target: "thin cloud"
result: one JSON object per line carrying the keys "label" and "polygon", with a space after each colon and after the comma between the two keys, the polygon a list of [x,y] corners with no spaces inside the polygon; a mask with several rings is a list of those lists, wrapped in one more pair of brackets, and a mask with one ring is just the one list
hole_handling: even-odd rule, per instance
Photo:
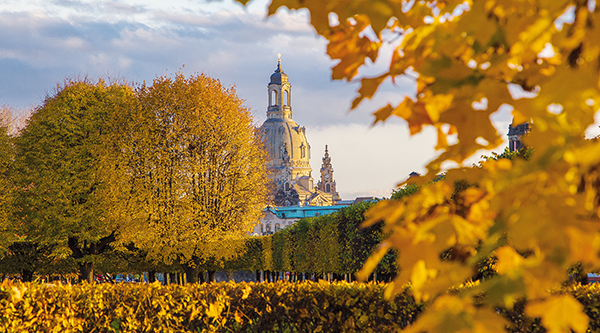
{"label": "thin cloud", "polygon": [[[203,72],[220,79],[225,86],[235,85],[239,95],[254,112],[258,126],[266,118],[267,98],[267,83],[277,64],[277,54],[281,52],[283,70],[291,77],[294,118],[300,125],[306,126],[308,139],[313,148],[313,176],[317,178],[324,146],[329,143],[337,183],[342,197],[350,199],[361,194],[378,193],[389,194],[392,188],[412,171],[420,172],[432,153],[433,139],[425,135],[409,140],[405,124],[398,121],[370,130],[371,114],[379,105],[368,100],[359,110],[348,114],[350,103],[356,94],[357,83],[332,82],[330,69],[337,63],[326,56],[326,42],[309,26],[307,12],[282,10],[267,19],[264,5],[260,11],[253,5],[247,10],[226,1],[213,6],[200,1],[172,0],[168,2],[155,0],[101,1],[33,0],[24,4],[16,1],[0,4],[0,92],[0,103],[24,108],[41,102],[65,78],[82,76],[97,77],[117,77],[134,82],[151,81],[158,75],[168,75],[181,69],[186,73]],[[399,80],[396,85],[384,85],[378,95],[386,100],[400,99],[412,90],[411,85]],[[383,59],[377,66],[385,66]]]}

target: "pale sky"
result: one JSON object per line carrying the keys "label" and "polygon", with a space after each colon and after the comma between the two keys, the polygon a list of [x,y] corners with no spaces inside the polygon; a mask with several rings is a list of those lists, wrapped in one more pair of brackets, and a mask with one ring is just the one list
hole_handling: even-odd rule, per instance
{"label": "pale sky", "polygon": [[[389,102],[398,102],[406,95],[414,95],[414,86],[409,80],[398,80],[396,84],[386,83],[374,100],[349,113],[348,109],[358,87],[356,82],[332,81],[330,69],[336,64],[326,56],[326,41],[318,36],[308,22],[308,12],[280,9],[275,16],[266,18],[267,0],[253,0],[246,9],[232,1],[172,0],[3,0],[0,5],[0,103],[20,108],[30,108],[40,104],[46,95],[53,92],[56,85],[66,78],[89,76],[118,78],[133,82],[152,81],[155,76],[174,73],[182,68],[185,73],[203,72],[219,79],[227,86],[235,85],[239,95],[253,111],[258,126],[266,119],[267,99],[267,83],[277,64],[277,54],[282,53],[282,69],[288,74],[292,85],[293,120],[306,128],[306,135],[311,146],[313,175],[317,180],[325,144],[329,145],[338,191],[344,200],[360,196],[388,197],[397,183],[405,180],[411,171],[422,173],[427,162],[436,156],[434,132],[430,130],[411,138],[404,122],[398,119],[373,127],[371,113]],[[361,71],[361,75],[374,75],[384,70],[390,59],[382,56],[376,63]],[[510,116],[508,111],[495,116],[497,130],[505,137]]]}

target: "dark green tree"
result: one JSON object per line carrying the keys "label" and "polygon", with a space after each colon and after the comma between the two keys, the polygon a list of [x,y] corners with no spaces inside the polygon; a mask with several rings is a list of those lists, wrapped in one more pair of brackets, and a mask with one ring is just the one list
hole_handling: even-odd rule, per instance
{"label": "dark green tree", "polygon": [[113,122],[115,115],[130,107],[134,100],[132,89],[122,84],[106,84],[101,80],[94,84],[88,81],[66,81],[33,112],[21,133],[16,139],[15,179],[19,190],[16,197],[15,229],[28,241],[43,247],[53,247],[52,256],[76,259],[81,280],[92,281],[95,263],[116,239],[118,231],[118,221],[111,212],[113,194],[106,175],[114,173],[111,157],[116,153],[110,141],[116,128]]}

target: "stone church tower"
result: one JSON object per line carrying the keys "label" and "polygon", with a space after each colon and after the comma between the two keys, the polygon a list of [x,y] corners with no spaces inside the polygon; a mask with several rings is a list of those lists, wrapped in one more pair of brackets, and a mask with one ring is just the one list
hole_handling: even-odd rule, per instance
{"label": "stone church tower", "polygon": [[281,69],[281,61],[279,58],[276,71],[270,76],[270,81],[267,86],[268,98],[267,119],[259,130],[268,154],[267,170],[275,185],[274,204],[278,206],[299,206],[312,205],[325,206],[334,204],[339,198],[335,189],[335,183],[327,183],[335,196],[330,192],[325,192],[314,186],[314,181],[311,174],[312,170],[310,164],[311,148],[306,137],[305,128],[297,124],[292,118],[291,93],[291,86],[288,75]]}
{"label": "stone church tower", "polygon": [[530,123],[525,123],[513,126],[512,122],[509,126],[508,136],[509,140],[509,150],[514,152],[521,150],[524,146],[521,140],[523,136],[530,132],[531,128]]}
{"label": "stone church tower", "polygon": [[325,154],[322,160],[323,162],[320,170],[321,176],[320,180],[317,186],[318,189],[323,192],[331,195],[334,202],[342,200],[336,190],[336,183],[333,177],[333,172],[334,172],[329,154],[327,144],[325,147]]}

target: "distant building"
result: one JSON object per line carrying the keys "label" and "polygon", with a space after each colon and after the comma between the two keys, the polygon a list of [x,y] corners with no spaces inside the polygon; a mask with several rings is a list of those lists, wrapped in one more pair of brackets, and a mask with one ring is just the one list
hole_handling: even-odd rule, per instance
{"label": "distant building", "polygon": [[270,77],[270,81],[267,87],[268,91],[268,98],[267,119],[259,129],[261,137],[268,153],[267,169],[276,189],[274,200],[275,205],[279,207],[296,206],[331,206],[341,199],[336,189],[336,183],[333,176],[333,169],[327,145],[326,147],[321,170],[320,180],[315,187],[310,164],[311,148],[306,137],[305,128],[296,123],[292,118],[291,93],[291,86],[288,75],[281,69],[281,61],[279,60],[275,71]]}
{"label": "distant building", "polygon": [[509,126],[508,136],[509,140],[509,151],[517,151],[521,150],[524,146],[521,140],[522,136],[523,136],[530,132],[531,128],[530,122],[525,123],[514,126],[511,123]]}
{"label": "distant building", "polygon": [[320,178],[316,186],[312,174],[312,169],[310,165],[311,147],[307,140],[305,127],[299,125],[292,118],[292,89],[288,76],[281,67],[280,58],[267,86],[268,96],[267,119],[260,128],[259,132],[268,154],[267,170],[275,188],[273,195],[273,207],[267,207],[264,211],[264,215],[254,232],[259,235],[272,233],[291,224],[301,218],[328,214],[348,205],[343,202],[338,192],[328,147],[325,145],[325,151],[320,170]]}
{"label": "distant building", "polygon": [[303,218],[313,217],[331,214],[348,205],[336,205],[334,206],[301,206],[279,207],[267,207],[264,211],[264,216],[261,220],[261,224],[255,229],[255,234],[260,235],[266,235],[271,234],[291,225],[297,221]]}

